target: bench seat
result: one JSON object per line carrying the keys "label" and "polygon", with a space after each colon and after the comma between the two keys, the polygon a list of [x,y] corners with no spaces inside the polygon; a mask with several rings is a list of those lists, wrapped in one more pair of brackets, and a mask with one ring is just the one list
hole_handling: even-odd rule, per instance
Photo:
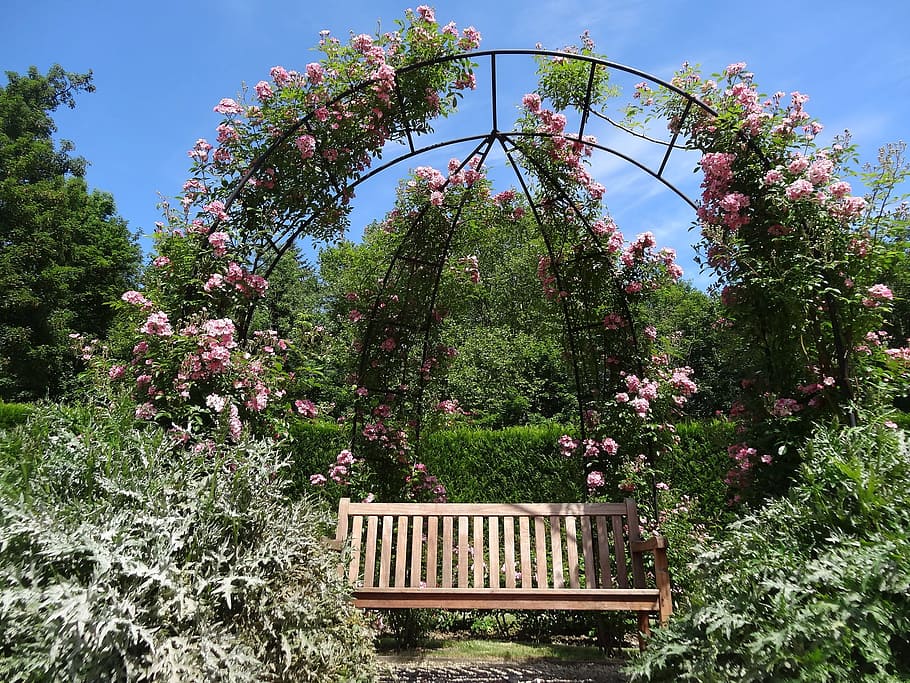
{"label": "bench seat", "polygon": [[630,611],[638,613],[640,630],[647,633],[652,614],[664,625],[672,612],[666,538],[641,539],[636,503],[632,498],[620,503],[530,503],[526,504],[404,503],[357,503],[341,499],[334,548],[347,550],[346,560],[339,566],[339,574],[352,584],[355,605],[362,608],[405,608]]}

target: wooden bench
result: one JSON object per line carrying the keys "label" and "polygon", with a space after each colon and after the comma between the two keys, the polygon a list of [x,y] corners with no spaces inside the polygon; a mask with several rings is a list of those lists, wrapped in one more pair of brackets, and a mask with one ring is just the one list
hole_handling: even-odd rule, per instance
{"label": "wooden bench", "polygon": [[[420,608],[536,610],[626,610],[638,612],[640,632],[649,633],[649,615],[656,615],[663,626],[672,612],[665,538],[657,537],[642,542],[635,500],[628,499],[623,503],[506,504],[353,503],[347,498],[340,500],[334,548],[350,547],[350,559],[339,567],[339,573],[352,583],[355,606],[363,608]],[[644,554],[653,553],[653,564],[646,568]],[[653,571],[654,587],[647,586],[646,575]]]}

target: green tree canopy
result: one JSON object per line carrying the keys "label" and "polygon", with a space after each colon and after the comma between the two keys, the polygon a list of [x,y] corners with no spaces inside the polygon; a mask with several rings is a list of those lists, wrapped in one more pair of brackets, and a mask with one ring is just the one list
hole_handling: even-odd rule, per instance
{"label": "green tree canopy", "polygon": [[70,334],[103,337],[115,313],[107,304],[118,297],[135,277],[140,261],[140,251],[124,220],[117,215],[112,195],[95,190],[90,193],[84,180],[85,160],[71,155],[74,147],[69,141],[55,142],[52,137],[57,128],[50,114],[62,105],[75,107],[74,97],[79,91],[92,92],[91,74],[67,73],[57,64],[43,76],[33,66],[25,77],[8,71],[8,85],[0,90],[0,288],[5,293],[0,302],[0,399],[27,400],[60,393],[73,373],[74,361],[68,349]]}

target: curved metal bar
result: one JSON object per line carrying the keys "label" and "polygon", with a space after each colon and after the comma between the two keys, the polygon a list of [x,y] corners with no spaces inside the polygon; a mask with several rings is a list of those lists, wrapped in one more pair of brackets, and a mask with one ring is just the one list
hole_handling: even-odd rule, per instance
{"label": "curved metal bar", "polygon": [[[506,55],[556,57],[589,63],[643,78],[669,90],[697,106],[711,116],[716,116],[717,112],[710,106],[671,83],[640,70],[618,63],[591,56],[553,50],[531,49],[503,49],[461,53],[443,56],[410,64],[397,70],[396,75],[396,88],[398,84],[398,75],[443,63],[461,60],[470,60],[482,57],[490,57],[492,61],[496,55]],[[290,126],[279,136],[269,144],[265,151],[253,160],[249,168],[241,177],[225,203],[227,209],[231,207],[254,174],[264,166],[270,156],[295,133],[310,122],[315,115],[315,109]],[[332,106],[356,94],[365,90],[379,79],[372,79],[355,84],[322,106]]]}

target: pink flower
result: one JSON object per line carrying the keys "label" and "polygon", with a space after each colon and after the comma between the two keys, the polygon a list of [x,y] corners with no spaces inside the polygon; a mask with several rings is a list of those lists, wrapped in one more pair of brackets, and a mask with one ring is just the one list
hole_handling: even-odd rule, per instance
{"label": "pink flower", "polygon": [[239,114],[243,113],[243,108],[234,100],[230,98],[223,98],[213,109],[214,112],[224,114]]}
{"label": "pink flower", "polygon": [[317,85],[321,84],[324,78],[324,69],[322,65],[316,62],[306,64],[306,72],[308,81],[313,85]]}
{"label": "pink flower", "polygon": [[165,256],[158,256],[153,260],[152,264],[157,268],[161,268],[165,267],[170,264],[170,259]]}
{"label": "pink flower", "polygon": [[605,479],[603,473],[599,471],[592,471],[587,476],[587,483],[588,489],[592,491],[602,487],[605,485]]}
{"label": "pink flower", "polygon": [[227,403],[225,398],[217,394],[211,394],[206,397],[206,405],[217,413],[221,413],[224,409]]}
{"label": "pink flower", "polygon": [[355,460],[351,451],[347,449],[342,449],[339,453],[336,458],[336,463],[340,465],[349,466],[353,464]]}
{"label": "pink flower", "polygon": [[306,418],[314,418],[318,415],[318,410],[315,404],[309,400],[295,400],[294,406],[300,415]]}
{"label": "pink flower", "polygon": [[322,474],[317,473],[310,476],[310,481],[311,485],[316,486],[321,486],[325,485],[327,481],[326,477]]}
{"label": "pink flower", "polygon": [[152,403],[147,402],[138,405],[135,410],[134,414],[136,419],[145,420],[152,420],[158,412]]}
{"label": "pink flower", "polygon": [[812,185],[809,181],[802,179],[798,179],[786,187],[785,194],[789,200],[794,201],[810,196],[813,192],[814,189]]}
{"label": "pink flower", "polygon": [[388,337],[381,343],[380,348],[385,351],[391,351],[395,349],[397,345],[395,339],[391,337]]}
{"label": "pink flower", "polygon": [[802,406],[795,399],[789,398],[782,398],[775,401],[772,410],[772,414],[778,417],[786,417],[802,410]]}
{"label": "pink flower", "polygon": [[296,139],[296,145],[303,159],[310,159],[315,154],[316,139],[309,135],[302,135]]}
{"label": "pink flower", "polygon": [[620,404],[629,402],[629,395],[624,392],[620,392],[615,395],[614,400]]}
{"label": "pink flower", "polygon": [[725,73],[728,77],[736,75],[740,73],[744,70],[746,66],[746,62],[736,62],[738,63],[733,63],[727,66],[725,70]]}
{"label": "pink flower", "polygon": [[229,240],[229,235],[225,232],[220,231],[209,234],[208,241],[213,248],[215,255],[219,257],[224,256],[227,250],[226,247]]}
{"label": "pink flower", "polygon": [[611,438],[606,438],[601,441],[600,448],[606,453],[611,455],[615,454],[618,450],[618,445],[616,441]]}
{"label": "pink flower", "polygon": [[561,455],[565,457],[571,457],[578,446],[577,442],[567,435],[563,435],[558,438],[558,443]]}
{"label": "pink flower", "polygon": [[280,66],[275,66],[270,69],[270,74],[277,85],[282,86],[288,84],[290,81],[290,75],[284,67]]}
{"label": "pink flower", "polygon": [[522,101],[523,106],[531,112],[536,113],[540,112],[541,100],[540,94],[532,93],[528,93],[523,96]]}
{"label": "pink flower", "polygon": [[124,376],[125,372],[125,365],[115,365],[110,368],[108,373],[109,379],[114,380],[120,379]]}
{"label": "pink flower", "polygon": [[863,299],[862,301],[863,305],[869,308],[875,308],[880,306],[883,301],[888,301],[893,300],[893,293],[885,284],[875,284],[867,289],[869,297]]}
{"label": "pink flower", "polygon": [[437,190],[431,192],[430,197],[430,203],[434,206],[438,207],[442,205],[444,200],[444,194]]}
{"label": "pink flower", "polygon": [[163,312],[156,312],[149,315],[147,320],[140,329],[141,332],[156,336],[169,336],[173,335],[173,330],[169,322],[167,314]]}
{"label": "pink flower", "polygon": [[630,400],[629,404],[640,418],[644,418],[650,410],[650,404],[647,399],[638,397]]}
{"label": "pink flower", "polygon": [[354,49],[363,54],[367,53],[373,47],[373,41],[372,37],[366,34],[359,34],[352,39],[351,44]]}
{"label": "pink flower", "polygon": [[153,305],[152,302],[145,297],[140,293],[134,290],[130,290],[121,295],[122,300],[132,305],[138,306],[144,310],[150,309]]}
{"label": "pink flower", "polygon": [[274,94],[269,83],[263,80],[257,83],[254,89],[255,89],[256,94],[260,101],[264,101],[270,99]]}
{"label": "pink flower", "polygon": [[426,5],[421,5],[416,8],[416,11],[421,18],[428,23],[435,23],[435,17],[434,10],[430,7]]}

